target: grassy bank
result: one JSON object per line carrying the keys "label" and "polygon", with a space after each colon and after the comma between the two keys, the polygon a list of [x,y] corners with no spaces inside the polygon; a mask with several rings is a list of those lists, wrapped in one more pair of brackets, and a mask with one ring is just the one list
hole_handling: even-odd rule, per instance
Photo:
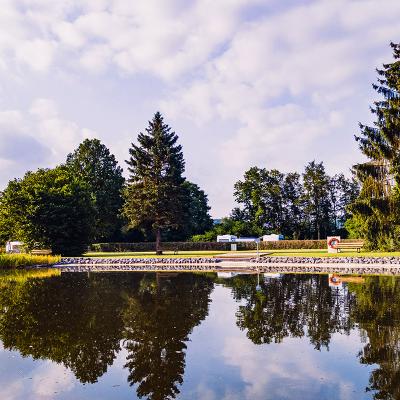
{"label": "grassy bank", "polygon": [[60,260],[60,256],[45,256],[25,254],[0,254],[0,269],[8,269],[21,268],[30,266],[41,265],[48,265],[56,263]]}

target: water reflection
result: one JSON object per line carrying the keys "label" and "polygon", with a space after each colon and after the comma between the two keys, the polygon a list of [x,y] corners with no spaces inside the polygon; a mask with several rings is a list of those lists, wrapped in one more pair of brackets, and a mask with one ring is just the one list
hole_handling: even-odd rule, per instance
{"label": "water reflection", "polygon": [[[82,383],[96,384],[123,355],[121,367],[126,373],[129,385],[134,387],[137,397],[158,400],[180,398],[193,398],[193,392],[182,391],[187,367],[188,346],[194,328],[205,320],[210,310],[210,297],[215,286],[230,292],[234,300],[229,307],[235,311],[235,322],[246,342],[240,341],[242,347],[273,348],[279,354],[289,339],[307,345],[331,358],[332,367],[335,353],[328,352],[338,337],[357,339],[358,354],[345,355],[369,367],[369,382],[365,381],[363,398],[400,399],[400,280],[392,277],[335,277],[324,275],[283,275],[279,274],[251,275],[111,273],[95,274],[70,274],[54,275],[48,274],[46,279],[34,278],[0,279],[0,337],[4,348],[38,360],[49,360],[65,366]],[[204,335],[197,341],[199,348],[207,348],[209,341],[216,340],[215,334],[210,333],[217,322],[211,319]],[[218,353],[219,373],[229,376],[226,358],[234,359],[234,353],[240,348],[233,349],[224,360]],[[230,339],[231,331],[218,324],[218,335]],[[189,381],[202,380],[207,370],[207,366],[193,378],[193,371]],[[312,397],[308,391],[307,398],[323,398],[328,394],[326,385],[324,394],[319,393]],[[230,387],[238,384],[237,377],[223,383]],[[275,394],[275,398],[299,398],[286,394]],[[217,313],[224,308],[217,302],[212,304]],[[287,365],[278,359],[273,366],[283,368]],[[245,364],[244,360],[237,359],[235,365]],[[286,377],[285,384],[290,386],[290,377]],[[214,382],[209,389],[222,385]],[[329,392],[329,398],[340,398]]]}

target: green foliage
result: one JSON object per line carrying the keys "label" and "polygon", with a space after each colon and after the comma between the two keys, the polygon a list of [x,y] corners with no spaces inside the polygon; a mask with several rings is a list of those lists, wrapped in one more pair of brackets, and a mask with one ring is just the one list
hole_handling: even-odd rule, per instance
{"label": "green foliage", "polygon": [[98,241],[107,241],[117,236],[122,225],[122,222],[119,216],[119,212],[122,206],[122,190],[124,183],[124,179],[122,176],[122,169],[119,167],[114,155],[111,154],[108,148],[97,139],[85,139],[74,152],[68,155],[66,163],[73,176],[83,183],[93,198],[95,215],[95,222],[94,227],[93,240]]}
{"label": "green foliage", "polygon": [[199,188],[199,186],[186,180],[182,185],[185,192],[185,208],[187,211],[178,229],[165,229],[162,235],[163,240],[168,241],[177,241],[186,240],[192,236],[198,234],[202,234],[213,227],[213,222],[209,214],[210,209],[207,196],[204,191]]}
{"label": "green foliage", "polygon": [[215,225],[212,229],[200,235],[195,235],[190,239],[194,242],[209,242],[216,241],[218,235],[229,234],[239,236],[259,236],[260,231],[256,226],[255,228],[250,224],[246,221],[241,220],[237,220],[233,218],[223,218],[220,223]]}
{"label": "green foliage", "polygon": [[201,190],[199,186],[189,181],[185,181],[183,185],[187,192],[188,200],[188,220],[184,227],[184,237],[185,239],[195,234],[201,234],[208,230],[212,228],[213,222],[210,216],[209,212],[210,208],[208,204],[208,200],[207,196],[203,190]]}
{"label": "green foliage", "polygon": [[186,192],[183,186],[185,180],[183,175],[185,165],[181,146],[177,144],[178,136],[164,123],[161,114],[157,112],[145,132],[138,135],[138,145],[132,143],[130,150],[130,158],[127,162],[130,175],[129,181],[124,191],[124,199],[123,214],[127,219],[131,228],[144,227],[151,228],[155,231],[157,251],[160,251],[161,231],[169,228],[176,229],[182,226],[188,213]]}
{"label": "green foliage", "polygon": [[260,236],[267,233],[283,234],[286,238],[301,239],[308,239],[323,238],[330,234],[341,234],[345,236],[343,226],[349,215],[346,207],[358,195],[358,186],[354,179],[348,179],[342,174],[329,177],[326,173],[323,164],[313,161],[306,165],[303,175],[293,172],[285,174],[277,170],[268,170],[261,168],[253,167],[246,171],[243,180],[237,182],[234,187],[235,200],[242,206],[233,210],[230,217],[204,235],[192,237],[192,240],[214,240],[218,234],[234,234],[242,236]]}
{"label": "green foliage", "polygon": [[399,232],[400,228],[399,212],[400,208],[399,186],[400,180],[400,89],[400,44],[392,44],[394,63],[384,64],[382,69],[378,70],[378,84],[372,86],[384,99],[375,102],[371,110],[376,119],[372,127],[360,124],[360,135],[356,136],[360,149],[365,156],[369,158],[368,162],[355,165],[353,170],[362,184],[362,189],[359,198],[348,208],[357,218],[362,233],[370,248],[377,249],[391,250],[400,248]]}
{"label": "green foliage", "polygon": [[312,160],[306,167],[303,175],[305,204],[305,213],[307,220],[310,234],[318,239],[325,237],[332,231],[330,225],[330,218],[331,206],[328,195],[329,191],[329,178],[326,173],[322,162],[318,163]]}
{"label": "green foliage", "polygon": [[28,249],[39,248],[51,248],[54,254],[73,255],[81,254],[90,242],[93,226],[93,204],[90,195],[82,184],[72,176],[66,167],[59,167],[52,169],[40,169],[35,172],[28,172],[22,179],[10,181],[0,198],[0,229],[5,228],[7,239],[22,240]]}

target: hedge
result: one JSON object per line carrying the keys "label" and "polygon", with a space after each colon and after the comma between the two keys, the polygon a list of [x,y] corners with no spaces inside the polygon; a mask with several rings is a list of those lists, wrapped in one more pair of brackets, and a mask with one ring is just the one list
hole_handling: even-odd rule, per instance
{"label": "hedge", "polygon": [[[140,242],[138,243],[99,243],[93,244],[89,247],[89,251],[96,252],[148,252],[155,251],[155,242]],[[266,242],[260,242],[259,248],[262,250],[295,249],[327,249],[327,244],[326,240],[280,240],[282,241]],[[181,251],[200,251],[204,250],[215,251],[229,251],[231,243],[205,242],[163,242],[161,245],[162,249],[166,251],[172,251],[176,250]],[[255,250],[257,245],[253,242],[247,243],[237,243],[238,250]],[[344,239],[343,242],[355,240]]]}

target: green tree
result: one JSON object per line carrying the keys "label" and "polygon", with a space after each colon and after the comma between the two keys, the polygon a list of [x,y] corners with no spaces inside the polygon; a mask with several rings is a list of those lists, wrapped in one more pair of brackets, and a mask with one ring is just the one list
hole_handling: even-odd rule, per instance
{"label": "green tree", "polygon": [[112,239],[118,233],[121,228],[121,220],[119,216],[119,212],[122,206],[122,190],[124,183],[124,179],[122,175],[122,168],[119,167],[114,155],[111,154],[108,148],[97,139],[85,139],[74,152],[68,155],[66,163],[73,175],[85,184],[94,201],[95,217],[94,234],[93,241],[106,241]]}
{"label": "green tree", "polygon": [[185,179],[182,175],[184,171],[185,165],[181,146],[177,144],[178,137],[164,121],[162,115],[157,111],[145,132],[138,135],[138,145],[132,143],[130,150],[130,158],[127,162],[130,175],[129,182],[124,192],[124,200],[123,213],[132,228],[143,226],[151,226],[156,236],[156,252],[161,254],[161,231],[167,229],[178,229],[187,219],[187,199],[186,192],[183,186]]}
{"label": "green tree", "polygon": [[[229,234],[239,236],[259,236],[259,231],[254,229],[253,225],[245,221],[237,219],[237,215],[231,217],[223,218],[219,224],[214,225],[212,229],[202,234],[192,236],[191,240],[197,242],[212,242],[217,240],[217,235],[222,235]],[[232,211],[235,212],[236,208]]]}
{"label": "green tree", "polygon": [[167,240],[186,240],[192,236],[202,234],[213,228],[213,221],[209,213],[210,207],[208,204],[208,200],[207,196],[203,190],[201,190],[199,186],[187,180],[183,183],[183,187],[186,192],[186,197],[185,201],[187,205],[187,209],[186,220],[179,229],[170,229],[165,232],[164,237]]}
{"label": "green tree", "polygon": [[6,231],[9,239],[22,240],[29,249],[37,247],[52,249],[53,253],[67,255],[75,255],[80,254],[85,250],[91,239],[94,216],[93,203],[89,193],[79,180],[72,176],[66,167],[58,167],[53,169],[40,169],[35,172],[28,172],[22,179],[10,181],[7,187],[3,192],[0,199],[0,227],[8,225]]}
{"label": "green tree", "polygon": [[304,190],[299,173],[287,173],[283,182],[282,192],[283,190],[283,225],[282,232],[286,238],[300,239],[303,235],[304,231]]}
{"label": "green tree", "polygon": [[350,210],[359,221],[360,232],[366,240],[370,248],[394,249],[400,246],[399,238],[400,224],[399,218],[400,204],[399,184],[400,178],[400,44],[390,43],[393,50],[394,63],[384,64],[382,69],[378,69],[378,84],[373,84],[374,89],[384,98],[375,102],[371,110],[376,119],[373,126],[360,124],[360,135],[356,137],[361,151],[370,161],[358,164],[354,166],[354,172],[362,184],[360,195],[352,205]]}
{"label": "green tree", "polygon": [[282,233],[284,214],[283,183],[285,175],[277,170],[269,170],[253,167],[245,172],[243,181],[236,182],[234,186],[234,193],[235,199],[238,203],[243,205],[243,210],[248,219],[254,226],[255,230],[258,228],[261,234],[265,230],[269,232]]}
{"label": "green tree", "polygon": [[329,178],[325,171],[323,164],[312,161],[306,165],[303,175],[306,219],[308,220],[309,229],[308,227],[310,237],[319,239],[331,232],[330,225],[330,205],[328,192],[329,190]]}
{"label": "green tree", "polygon": [[330,178],[329,181],[328,189],[331,207],[332,233],[336,234],[347,235],[347,230],[343,228],[346,222],[351,216],[348,210],[348,205],[355,201],[359,193],[359,186],[356,180],[353,178],[348,179],[342,174],[337,174]]}

